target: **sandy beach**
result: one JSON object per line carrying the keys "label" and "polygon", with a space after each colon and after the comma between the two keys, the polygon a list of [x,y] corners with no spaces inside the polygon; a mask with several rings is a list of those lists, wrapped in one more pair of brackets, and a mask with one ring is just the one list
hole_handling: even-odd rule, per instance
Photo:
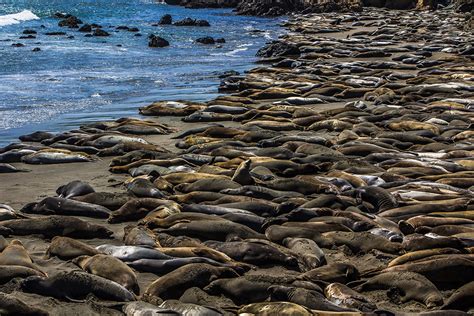
{"label": "sandy beach", "polygon": [[[207,282],[204,286],[192,285],[182,290],[179,295],[153,294],[151,284],[168,273],[150,273],[135,269],[141,295],[137,299],[155,304],[155,314],[165,313],[158,303],[175,300],[172,310],[185,315],[243,314],[260,315],[292,314],[297,315],[361,315],[407,315],[414,312],[423,315],[461,315],[472,310],[472,292],[456,297],[457,289],[474,283],[473,149],[473,85],[472,32],[462,30],[463,16],[455,12],[398,11],[367,9],[359,13],[334,13],[291,16],[285,24],[288,33],[261,52],[261,62],[244,76],[224,78],[221,87],[234,92],[204,103],[157,103],[144,108],[146,127],[164,123],[173,132],[162,135],[128,134],[119,136],[136,137],[170,151],[150,159],[142,142],[136,145],[136,157],[121,166],[123,173],[109,171],[111,161],[117,157],[94,157],[92,162],[49,164],[10,163],[15,167],[29,171],[0,174],[0,201],[18,211],[27,204],[56,196],[57,187],[78,180],[88,183],[96,192],[129,193],[131,199],[152,198],[178,204],[182,212],[173,214],[168,203],[158,212],[154,207],[148,210],[149,223],[138,225],[145,216],[112,224],[103,218],[75,216],[85,221],[105,227],[113,232],[113,239],[79,239],[91,247],[107,244],[124,245],[124,228],[130,225],[162,246],[155,249],[195,246],[217,248],[233,260],[214,264],[219,267],[234,268],[244,281],[239,293],[238,286]],[[0,290],[53,315],[121,315],[128,303],[106,300],[91,296],[74,301],[29,293],[20,288],[21,278],[0,284]],[[81,269],[69,260],[44,257],[52,240],[37,235],[19,236],[13,230],[7,241],[20,240],[33,262],[49,276]],[[292,267],[272,257],[239,262],[225,246],[232,241],[259,244],[258,238],[276,253],[293,256],[298,265]],[[200,210],[207,215],[209,205],[222,206],[216,218],[233,211],[234,221],[226,219],[215,220],[232,227],[222,239],[211,232],[193,231],[185,225],[198,220],[185,216]],[[298,249],[289,249],[288,239],[310,239],[322,249],[326,263],[308,267]],[[194,169],[173,180],[173,173],[131,177],[132,168],[147,164],[170,169],[175,166]],[[411,273],[421,276],[409,286],[398,284],[394,279],[370,288],[371,278],[384,273],[395,273],[401,280]],[[94,147],[96,136],[119,133],[92,127],[81,131],[75,143]],[[418,226],[411,220],[416,217],[461,220],[445,229],[446,223]],[[162,192],[162,197],[152,196],[150,186],[139,192],[125,185],[144,178]],[[411,258],[393,268],[392,261],[418,251],[427,251],[418,259]],[[446,267],[451,273],[436,270],[436,260],[458,262]],[[349,271],[338,277],[337,264],[357,269],[353,278]],[[271,284],[284,293],[261,290],[261,283]],[[328,290],[329,286],[344,284],[342,294]],[[172,246],[163,244],[163,233],[173,236]],[[151,306],[143,305],[130,315],[142,315]],[[255,219],[262,222],[259,232],[249,228]],[[285,286],[302,291],[300,295],[289,295]],[[248,173],[238,174],[248,160],[251,165]],[[55,215],[34,213],[22,215],[34,218]],[[213,179],[198,189],[192,185],[206,179]],[[254,266],[248,271],[240,272],[242,262]],[[177,139],[181,133],[194,129],[198,132]],[[222,129],[208,130],[204,127],[221,123]],[[312,277],[311,272],[325,267],[327,271]],[[185,179],[196,172],[201,176],[191,181]],[[215,189],[221,182],[236,186]],[[251,219],[237,219],[240,210]],[[256,303],[270,306],[267,314]],[[254,186],[275,190],[261,193]],[[142,123],[131,121],[130,126],[144,127]],[[423,289],[408,294],[410,286]],[[40,142],[24,142],[26,148]],[[247,193],[231,193],[246,187]],[[194,106],[195,110],[185,114],[186,108]],[[416,271],[409,264],[420,264]],[[168,192],[159,185],[171,186]],[[438,298],[426,297],[428,291]],[[436,252],[447,248],[445,255]]]}

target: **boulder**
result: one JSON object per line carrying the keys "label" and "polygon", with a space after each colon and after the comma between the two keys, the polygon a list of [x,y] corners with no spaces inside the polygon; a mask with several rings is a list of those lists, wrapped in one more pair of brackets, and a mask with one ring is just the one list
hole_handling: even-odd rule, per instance
{"label": "boulder", "polygon": [[92,26],[88,24],[85,24],[81,27],[80,27],[78,31],[80,32],[84,32],[87,33],[92,32]]}
{"label": "boulder", "polygon": [[212,37],[208,36],[206,37],[199,38],[195,41],[198,43],[210,45],[208,44],[215,44],[216,41]]}
{"label": "boulder", "polygon": [[191,26],[208,27],[210,26],[209,22],[205,20],[199,20],[193,19],[188,17],[182,20],[178,21],[173,24],[176,26]]}
{"label": "boulder", "polygon": [[151,47],[165,47],[169,46],[169,42],[163,38],[152,34],[152,35],[149,36],[149,42],[148,46]]}
{"label": "boulder", "polygon": [[172,23],[172,16],[170,14],[166,14],[161,17],[159,22],[157,23],[160,25],[171,25]]}
{"label": "boulder", "polygon": [[101,29],[95,29],[93,33],[93,37],[94,36],[102,37],[109,36],[111,35],[107,32]]}
{"label": "boulder", "polygon": [[83,23],[81,20],[76,17],[71,15],[71,16],[68,17],[62,20],[58,23],[58,26],[63,27],[76,28],[80,27],[78,25]]}

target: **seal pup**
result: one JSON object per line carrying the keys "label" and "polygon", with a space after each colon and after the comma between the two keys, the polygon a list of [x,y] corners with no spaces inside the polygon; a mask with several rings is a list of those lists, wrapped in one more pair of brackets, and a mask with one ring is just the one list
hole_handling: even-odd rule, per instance
{"label": "seal pup", "polygon": [[45,258],[50,258],[56,256],[64,260],[72,259],[84,255],[93,256],[100,253],[99,251],[92,247],[82,242],[72,238],[59,236],[55,236],[51,241],[51,243],[47,249],[45,254]]}
{"label": "seal pup", "polygon": [[94,193],[95,191],[88,183],[78,180],[74,180],[65,185],[60,186],[56,191],[56,192],[60,198],[63,198],[68,199],[72,197],[78,196],[82,196],[90,193]]}

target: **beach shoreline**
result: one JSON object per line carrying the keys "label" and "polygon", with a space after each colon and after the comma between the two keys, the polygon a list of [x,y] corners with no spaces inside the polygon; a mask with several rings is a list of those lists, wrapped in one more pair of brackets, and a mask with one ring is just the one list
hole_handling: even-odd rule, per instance
{"label": "beach shoreline", "polygon": [[[404,130],[388,130],[386,126],[393,123],[390,117],[385,125],[377,120],[362,122],[360,118],[366,116],[382,116],[376,110],[385,106],[404,115],[413,115],[413,122],[424,113],[422,107],[458,96],[444,90],[426,96],[440,99],[424,103],[424,98],[410,100],[408,95],[401,96],[401,90],[418,84],[405,82],[418,76],[422,77],[424,68],[408,63],[396,63],[392,60],[404,54],[411,54],[417,49],[407,48],[406,53],[402,48],[410,45],[422,47],[426,41],[430,44],[437,41],[426,34],[424,25],[420,37],[409,43],[403,42],[391,28],[398,23],[404,31],[411,27],[408,22],[404,24],[397,20],[396,12],[379,9],[366,9],[361,13],[294,15],[283,26],[288,30],[279,40],[266,46],[266,54],[253,69],[233,81],[232,76],[224,79],[224,83],[237,90],[211,101],[191,104],[199,109],[185,116],[159,114],[139,117],[154,124],[164,124],[173,132],[160,135],[145,135],[127,134],[170,151],[179,160],[184,154],[209,156],[205,144],[216,142],[216,150],[243,150],[235,156],[219,162],[215,153],[214,159],[199,165],[199,157],[193,157],[193,168],[229,178],[245,159],[258,159],[259,141],[249,141],[245,148],[241,139],[227,146],[228,138],[214,135],[198,136],[194,139],[176,138],[179,134],[191,129],[198,129],[216,123],[233,132],[258,130],[261,126],[269,133],[285,132],[285,136],[296,138],[270,148],[281,156],[289,155],[293,158],[277,158],[283,161],[297,160],[306,161],[298,165],[310,165],[305,159],[320,155],[321,161],[316,158],[319,176],[329,179],[342,177],[353,185],[356,180],[345,173],[357,176],[359,180],[365,166],[368,173],[388,184],[416,179],[404,171],[417,166],[411,165],[402,170],[379,171],[382,166],[363,160],[373,152],[382,154],[382,148],[389,153],[402,156],[407,150],[400,150],[408,145],[394,141],[383,143],[386,147],[369,143],[372,135],[396,133]],[[89,183],[98,192],[122,193],[126,191],[123,183],[131,179],[128,173],[109,172],[110,162],[119,155],[111,157],[95,157],[93,162],[35,165],[16,162],[11,163],[14,167],[30,170],[26,172],[0,174],[0,201],[18,210],[28,203],[56,195],[56,188],[75,179]],[[348,262],[357,267],[361,275],[385,268],[399,253],[377,249],[359,253],[349,246],[336,246],[323,249],[328,263]],[[75,303],[52,299],[45,300],[42,296],[21,292],[13,283],[6,283],[0,290],[10,292],[37,307],[49,310],[52,315],[88,313],[118,315],[118,308],[99,303]],[[56,258],[43,259],[43,255],[50,242],[46,239],[34,236],[13,236],[6,240],[20,239],[36,264],[51,276],[58,271],[70,271],[78,268],[73,263]],[[398,301],[386,296],[386,290],[378,290],[363,294],[380,309],[401,313],[418,313],[427,312],[432,309],[416,300]],[[472,66],[472,60],[462,59],[462,43],[458,42],[455,51],[435,51],[425,59],[419,59],[416,63],[442,61],[440,65],[458,74],[464,72],[459,63]],[[97,246],[106,243],[121,245],[126,225],[135,225],[138,221],[127,221],[113,225],[105,220],[79,217],[92,223],[102,225],[114,232],[114,238],[84,240],[88,245]],[[324,183],[325,191],[300,194],[297,198],[289,198],[267,203],[275,208],[287,202],[296,203],[307,198],[303,205],[330,191],[340,183]],[[336,175],[331,174],[339,158],[341,165],[346,161],[343,154],[344,144],[366,142],[368,147],[349,155],[348,167]],[[276,265],[250,270],[249,275],[261,273],[276,279],[296,272]],[[443,33],[441,20],[452,13],[452,19],[447,27],[455,33],[463,16],[447,11],[436,14],[437,31]],[[342,190],[337,192],[338,200],[334,205],[345,204],[373,211],[368,202],[358,204],[358,199],[342,194]],[[462,107],[463,103],[450,102],[452,115],[463,115],[472,122],[472,104]],[[460,75],[449,77],[466,98],[472,97],[472,90],[461,90],[472,83]],[[146,272],[137,272],[138,282],[143,293],[149,284],[157,279],[156,275]],[[437,122],[421,126],[428,131],[422,137],[441,138]],[[407,19],[411,18],[422,21],[431,15],[426,12],[398,12]],[[334,120],[345,126],[341,129],[332,126],[310,129],[317,121]],[[472,153],[472,145],[468,137],[457,149]],[[401,206],[422,203],[414,198],[405,200],[398,196]],[[473,167],[467,163],[452,172],[471,172]],[[445,301],[452,295],[454,287],[440,292]],[[204,110],[212,106],[221,107],[208,118]],[[453,189],[445,189],[450,198],[463,198]],[[226,311],[214,295],[217,309],[232,314],[233,307]],[[285,170],[294,173],[295,178],[308,176],[305,171]],[[391,26],[384,29],[384,16],[390,17]],[[459,161],[448,158],[432,158],[455,164]],[[175,111],[183,111],[189,104],[184,101]],[[282,216],[286,213],[279,208],[277,213],[267,218]],[[103,133],[107,135],[107,130],[93,130],[91,135]],[[422,144],[415,144],[410,153],[416,153]],[[472,212],[472,198],[464,209]],[[323,214],[331,206],[317,206]],[[243,107],[248,109],[240,113],[228,113]],[[324,136],[326,143],[311,139]],[[438,83],[438,74],[434,72],[432,81]],[[462,123],[456,129],[469,131]],[[334,93],[325,93],[331,88],[340,89]],[[166,103],[156,110],[166,111]],[[473,161],[468,156],[455,159]],[[154,160],[172,161],[174,157]],[[189,119],[193,113],[199,117],[193,120]],[[332,164],[329,170],[323,170],[327,164]],[[398,188],[387,185],[387,191]],[[335,144],[333,148],[325,147],[328,143]],[[174,146],[182,141],[182,149]],[[426,149],[430,153],[436,153],[436,149]],[[263,185],[272,181],[259,180]],[[382,37],[387,34],[391,35],[390,40]],[[352,44],[355,51],[346,50]],[[469,185],[462,190],[472,191]],[[192,122],[183,122],[183,116]],[[155,110],[151,105],[144,109]],[[439,113],[433,110],[428,115]],[[370,180],[363,180],[367,186]],[[393,81],[387,79],[392,74]],[[175,191],[174,197],[181,195]]]}

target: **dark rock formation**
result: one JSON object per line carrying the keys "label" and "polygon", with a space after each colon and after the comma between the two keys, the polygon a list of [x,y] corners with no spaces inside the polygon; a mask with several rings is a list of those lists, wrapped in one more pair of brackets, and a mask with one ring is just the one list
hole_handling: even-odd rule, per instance
{"label": "dark rock formation", "polygon": [[80,27],[78,31],[81,32],[86,32],[84,33],[92,32],[92,26],[89,24],[85,24],[81,27]]}
{"label": "dark rock formation", "polygon": [[205,20],[199,20],[193,19],[188,17],[182,20],[178,21],[173,24],[176,26],[191,26],[208,27],[210,26],[209,22]]}
{"label": "dark rock formation", "polygon": [[170,14],[166,14],[161,17],[159,22],[157,23],[160,25],[171,25],[172,23],[172,16]]}
{"label": "dark rock formation", "polygon": [[148,46],[151,47],[164,47],[169,46],[169,42],[163,38],[152,34],[152,35],[149,36],[149,42]]}
{"label": "dark rock formation", "polygon": [[199,38],[195,41],[198,43],[210,45],[208,44],[215,44],[216,41],[214,40],[215,39],[209,36],[207,36],[205,37]]}
{"label": "dark rock formation", "polygon": [[79,27],[79,24],[83,24],[83,22],[81,20],[74,16],[70,15],[70,16],[62,20],[58,23],[58,26],[62,27],[77,28]]}
{"label": "dark rock formation", "polygon": [[93,37],[94,36],[102,37],[109,36],[111,35],[107,32],[101,29],[95,29],[93,33]]}

